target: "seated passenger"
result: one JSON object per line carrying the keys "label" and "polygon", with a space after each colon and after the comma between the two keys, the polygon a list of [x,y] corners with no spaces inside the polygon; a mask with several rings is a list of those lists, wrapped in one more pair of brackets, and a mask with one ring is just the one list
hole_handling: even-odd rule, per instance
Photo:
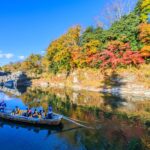
{"label": "seated passenger", "polygon": [[13,109],[11,113],[11,115],[15,115],[15,109]]}
{"label": "seated passenger", "polygon": [[39,118],[45,118],[45,111],[44,110],[40,110],[38,114]]}
{"label": "seated passenger", "polygon": [[41,114],[42,118],[45,118],[46,116],[45,110],[43,110]]}
{"label": "seated passenger", "polygon": [[27,117],[28,108],[26,108],[26,110],[22,115],[26,117]]}
{"label": "seated passenger", "polygon": [[15,114],[20,114],[21,112],[20,108],[17,106],[16,106],[15,110]]}
{"label": "seated passenger", "polygon": [[29,108],[27,111],[27,116],[30,117],[32,116],[32,110]]}
{"label": "seated passenger", "polygon": [[28,108],[27,107],[25,114],[24,112],[23,116],[30,117],[32,116],[32,110]]}
{"label": "seated passenger", "polygon": [[35,109],[33,114],[32,117],[37,118],[38,118],[38,113],[36,109]]}
{"label": "seated passenger", "polygon": [[41,109],[38,113],[38,118],[41,118],[42,116],[42,111]]}

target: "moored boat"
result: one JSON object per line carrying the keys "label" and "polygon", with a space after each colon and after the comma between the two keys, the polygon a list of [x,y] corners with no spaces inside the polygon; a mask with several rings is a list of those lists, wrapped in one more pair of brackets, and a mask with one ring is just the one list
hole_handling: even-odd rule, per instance
{"label": "moored boat", "polygon": [[36,125],[46,125],[53,126],[58,125],[60,124],[62,119],[62,115],[58,115],[54,114],[52,115],[52,119],[40,118],[27,117],[19,115],[13,115],[9,112],[0,112],[0,118],[10,121],[21,123]]}

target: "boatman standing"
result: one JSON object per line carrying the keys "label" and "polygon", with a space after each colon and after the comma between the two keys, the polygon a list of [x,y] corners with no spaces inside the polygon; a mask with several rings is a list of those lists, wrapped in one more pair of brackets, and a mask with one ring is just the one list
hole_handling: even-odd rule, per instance
{"label": "boatman standing", "polygon": [[48,110],[47,119],[52,119],[52,106],[49,106]]}

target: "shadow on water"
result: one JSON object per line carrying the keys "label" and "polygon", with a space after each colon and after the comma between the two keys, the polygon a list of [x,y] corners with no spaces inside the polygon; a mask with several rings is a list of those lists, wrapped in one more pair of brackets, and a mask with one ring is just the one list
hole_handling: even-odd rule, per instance
{"label": "shadow on water", "polygon": [[12,87],[0,86],[0,91],[2,91],[2,92],[14,95],[19,96],[26,92],[28,87],[26,86],[18,87],[20,88]]}
{"label": "shadow on water", "polygon": [[47,136],[51,134],[53,130],[53,134],[56,133],[62,132],[63,130],[63,125],[62,123],[56,126],[45,126],[33,125],[22,123],[13,122],[1,119],[0,120],[0,126],[1,130],[4,126],[8,126],[12,128],[18,129],[22,128],[20,129],[25,129],[29,131],[34,131],[32,132],[39,133],[41,131],[46,130],[47,132]]}
{"label": "shadow on water", "polygon": [[105,106],[110,106],[113,111],[120,107],[122,107],[125,102],[126,102],[128,101],[124,98],[122,98],[121,89],[123,85],[124,87],[125,83],[122,82],[123,78],[119,75],[117,74],[115,70],[113,70],[109,76],[106,72],[104,72],[104,76],[103,89],[104,93],[103,97]]}

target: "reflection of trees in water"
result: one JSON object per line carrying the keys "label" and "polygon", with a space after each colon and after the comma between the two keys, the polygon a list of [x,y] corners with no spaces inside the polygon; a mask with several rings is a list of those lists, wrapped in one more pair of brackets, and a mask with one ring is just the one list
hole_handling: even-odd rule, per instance
{"label": "reflection of trees in water", "polygon": [[[88,130],[84,129],[72,130],[68,132],[62,131],[60,135],[59,133],[60,138],[61,136],[66,138],[69,142],[70,143],[82,146],[86,149],[93,149],[95,146],[95,149],[106,149],[121,150],[121,149],[125,150],[129,147],[135,147],[136,149],[143,150],[142,146],[147,144],[143,144],[145,140],[144,141],[143,135],[147,136],[144,132],[144,131],[140,124],[136,124],[134,123],[130,124],[126,119],[126,121],[117,119],[112,113],[108,113],[106,110],[106,112],[95,106],[81,105],[79,106],[71,100],[71,96],[67,93],[59,92],[64,94],[63,98],[59,97],[62,95],[58,96],[57,97],[58,90],[58,88],[56,94],[52,89],[50,90],[46,90],[44,91],[40,89],[32,89],[30,88],[26,93],[22,95],[22,98],[25,104],[29,105],[31,107],[37,107],[41,106],[46,109],[47,109],[49,104],[53,106],[54,110],[55,111],[75,119],[84,120],[92,123],[93,125],[93,121],[97,119],[97,118],[101,119],[99,124],[97,121],[98,126],[100,124],[102,128],[98,130]],[[111,107],[114,111],[118,106],[113,107],[111,103]],[[83,98],[84,93],[80,93],[82,94],[78,94]],[[110,106],[110,101],[109,104]]]}
{"label": "reflection of trees in water", "polygon": [[122,98],[121,91],[121,87],[125,84],[122,81],[123,78],[117,74],[115,70],[113,70],[109,76],[105,71],[104,74],[104,81],[103,85],[104,83],[103,87],[104,91],[110,89],[111,92],[118,95],[115,95],[117,96],[110,94],[112,93],[108,94],[107,93],[103,95],[104,105],[107,106],[107,105],[111,107],[112,110],[114,110],[122,106],[123,102],[124,102],[128,101],[124,98]]}
{"label": "reflection of trees in water", "polygon": [[[123,102],[127,101],[126,100],[121,98],[116,97],[118,96],[113,96],[109,94],[105,95],[97,93],[89,92],[87,95],[87,92],[82,91],[78,93],[77,94],[76,98],[77,98],[75,102],[73,99],[74,91],[65,91],[62,89],[45,89],[45,90],[38,88],[29,88],[26,93],[24,93],[21,97],[24,103],[30,107],[38,107],[42,106],[46,111],[47,109],[49,104],[53,105],[54,110],[63,114],[74,118],[77,119],[83,119],[92,121],[93,120],[98,118],[102,120],[103,116],[107,118],[108,117],[112,116],[114,114],[120,115],[122,117],[128,118],[126,112],[128,113],[129,112],[130,113],[126,107],[122,107]],[[142,105],[141,103],[139,105],[144,107],[138,107],[138,111],[144,112],[146,113],[146,115],[149,110],[146,106],[150,106],[148,105]],[[135,102],[138,103],[139,103],[139,102]]]}
{"label": "reflection of trees in water", "polygon": [[104,106],[109,106],[112,110],[116,110],[118,108],[123,106],[123,102],[126,102],[126,100],[120,97],[114,95],[106,94],[103,96],[104,100]]}
{"label": "reflection of trees in water", "polygon": [[[121,125],[117,123],[115,123],[116,127],[112,128],[109,120],[106,124],[105,127],[100,129],[101,130],[87,130],[82,128],[70,127],[67,129],[63,129],[61,126],[44,128],[40,127],[27,126],[18,124],[18,125],[13,123],[4,121],[0,121],[0,128],[2,128],[6,125],[12,128],[19,129],[23,129],[28,131],[32,131],[38,135],[40,132],[44,131],[45,135],[44,135],[47,139],[50,135],[55,134],[59,137],[68,141],[69,145],[70,145],[74,148],[75,147],[79,147],[79,149],[92,149],[99,150],[104,149],[113,150],[148,150],[148,148],[146,149],[146,144],[148,145],[148,135],[142,136],[143,132],[143,130],[140,126],[132,127],[127,124]],[[115,120],[112,120],[113,125]]]}
{"label": "reflection of trees in water", "polygon": [[[109,122],[105,122],[105,126],[102,128],[98,130],[90,130],[82,129],[75,130],[66,134],[64,133],[59,135],[59,136],[64,137],[71,143],[75,145],[79,145],[82,146],[83,149],[101,150],[101,149],[123,150],[127,150],[132,148],[134,150],[146,150],[146,147],[147,145],[143,143],[143,138],[144,138],[143,134],[144,130],[140,127],[140,125],[135,127],[128,124],[122,125],[117,123],[113,121],[107,121]],[[115,125],[115,127],[112,127],[112,125]]]}
{"label": "reflection of trees in water", "polygon": [[32,108],[33,107],[38,107],[42,106],[46,111],[48,109],[48,105],[52,105],[54,110],[55,111],[57,112],[73,118],[75,119],[88,120],[88,121],[96,119],[96,113],[97,115],[99,110],[94,107],[94,108],[87,107],[81,106],[77,106],[77,104],[75,104],[70,100],[70,96],[67,94],[65,94],[65,98],[63,99],[55,95],[57,94],[46,91],[42,91],[41,89],[28,89],[28,92],[22,95],[21,97],[24,103],[28,106]]}

